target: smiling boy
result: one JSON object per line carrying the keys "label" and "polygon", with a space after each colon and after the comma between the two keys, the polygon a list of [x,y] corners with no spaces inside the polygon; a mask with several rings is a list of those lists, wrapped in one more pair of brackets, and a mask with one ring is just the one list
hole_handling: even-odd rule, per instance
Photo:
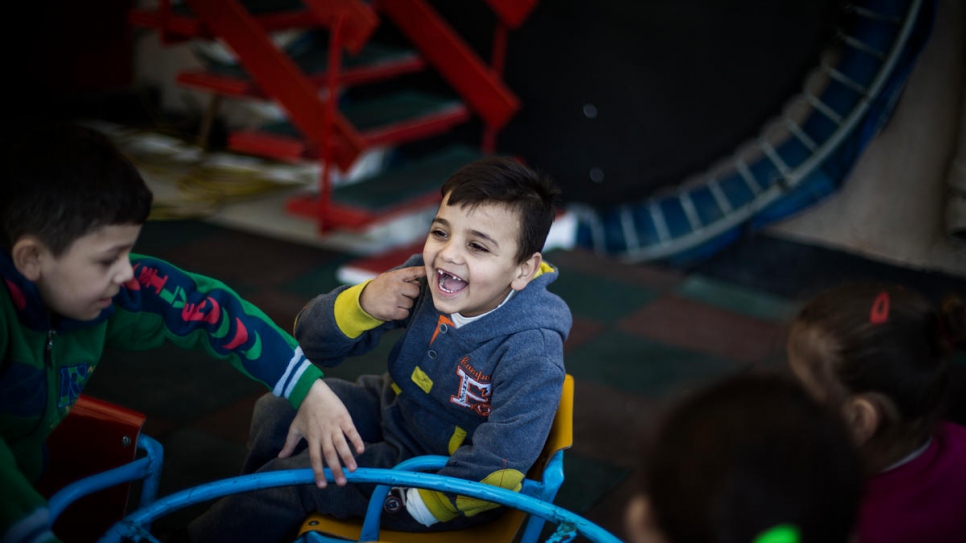
{"label": "smiling boy", "polygon": [[[37,543],[54,540],[46,500],[33,487],[45,470],[45,439],[64,418],[95,371],[105,347],[140,350],[158,347],[167,341],[181,347],[202,350],[260,382],[294,408],[301,408],[293,424],[293,438],[306,436],[315,455],[332,448],[327,441],[335,424],[343,446],[347,439],[361,447],[344,406],[320,378],[322,372],[306,360],[295,341],[264,314],[220,282],[132,252],[151,207],[152,196],[136,168],[102,134],[78,126],[57,124],[35,129],[22,140],[3,164],[0,202],[0,430],[0,541]],[[324,422],[313,416],[320,411],[328,413]]]}
{"label": "smiling boy", "polygon": [[[558,193],[549,180],[513,160],[491,157],[466,165],[442,185],[443,200],[432,223],[421,255],[415,255],[400,267],[354,287],[340,287],[309,302],[297,319],[295,335],[310,361],[330,367],[373,349],[387,331],[403,329],[389,356],[387,374],[363,376],[354,383],[327,378],[327,382],[347,407],[366,446],[355,462],[362,467],[391,467],[408,458],[428,454],[450,456],[441,474],[517,490],[542,448],[558,406],[564,377],[563,346],[573,319],[564,301],[546,289],[559,273],[542,258],[541,251],[554,217],[554,201]],[[363,516],[372,488],[366,485],[333,485],[326,488],[270,489],[221,501],[191,528],[194,541],[215,541],[256,534],[260,541],[280,541],[313,510],[340,517]],[[385,504],[382,527],[408,531],[449,530],[485,522],[498,513],[495,505],[450,494],[412,488],[395,490]],[[268,397],[256,404],[248,466],[254,472],[309,466],[305,453],[276,459],[277,451],[292,452],[283,431],[291,417],[291,408]],[[330,466],[339,459],[327,455]]]}

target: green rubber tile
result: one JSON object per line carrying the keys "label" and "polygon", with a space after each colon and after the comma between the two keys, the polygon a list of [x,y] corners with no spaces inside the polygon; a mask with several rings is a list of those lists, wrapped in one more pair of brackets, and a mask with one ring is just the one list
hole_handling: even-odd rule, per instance
{"label": "green rubber tile", "polygon": [[582,318],[600,322],[616,322],[634,311],[658,298],[661,294],[655,290],[607,279],[584,272],[569,270],[562,270],[557,280],[550,284],[548,289],[565,300],[575,318]]}
{"label": "green rubber tile", "polygon": [[387,371],[388,357],[393,346],[402,334],[402,330],[393,330],[383,335],[377,347],[363,355],[348,358],[338,366],[331,368],[322,368],[325,377],[331,377],[354,381],[361,375],[376,374],[382,374]]}
{"label": "green rubber tile", "polygon": [[554,502],[558,506],[579,514],[585,512],[605,496],[610,490],[621,482],[630,472],[629,468],[624,468],[581,456],[568,451],[564,455],[564,480]]}
{"label": "green rubber tile", "polygon": [[189,271],[202,274],[223,281],[236,290],[245,287],[270,288],[285,283],[329,263],[336,257],[335,253],[318,248],[243,232],[222,229],[213,235],[200,239],[185,240],[179,245],[153,255]]}
{"label": "green rubber tile", "polygon": [[183,349],[167,343],[158,348],[142,351],[107,349],[84,391],[95,397],[133,409],[144,414],[150,419],[154,417],[182,425],[216,413],[244,399],[271,390],[233,368],[228,361],[216,359],[201,350]]}
{"label": "green rubber tile", "polygon": [[578,379],[586,379],[634,394],[649,397],[662,397],[683,388],[699,384],[736,370],[747,367],[746,363],[731,360],[652,341],[640,336],[629,335],[618,330],[608,330],[567,353],[565,361],[566,370]]}
{"label": "green rubber tile", "polygon": [[725,359],[753,363],[762,362],[777,353],[784,351],[785,339],[785,323],[752,317],[672,294],[663,296],[657,300],[636,310],[617,325],[623,332],[690,351],[700,352]]}
{"label": "green rubber tile", "polygon": [[358,182],[333,188],[332,198],[341,204],[376,213],[389,210],[403,202],[429,194],[438,194],[439,188],[448,177],[465,165],[483,156],[479,150],[462,145],[451,145],[403,165],[386,170]]}
{"label": "green rubber tile", "polygon": [[[417,55],[413,50],[369,42],[358,54],[350,54],[343,52],[339,67],[343,72],[358,68],[406,61]],[[329,51],[325,45],[315,45],[305,49],[286,51],[288,55],[306,75],[321,75],[327,71]],[[251,79],[244,67],[239,64],[225,64],[214,61],[209,61],[206,68],[209,73],[246,80]]]}
{"label": "green rubber tile", "polygon": [[[159,441],[165,449],[158,496],[163,496],[217,480],[234,477],[240,474],[247,450],[244,444],[219,437],[191,427],[185,427]],[[186,525],[210,507],[212,502],[202,502],[169,512],[158,518],[151,526],[151,533],[160,537],[164,534],[169,534]],[[171,541],[166,536],[160,541]]]}
{"label": "green rubber tile", "polygon": [[343,256],[332,260],[301,275],[278,286],[279,289],[292,294],[304,297],[306,302],[318,295],[329,292],[342,284],[337,278],[337,274],[340,267],[350,260],[350,256]]}
{"label": "green rubber tile", "polygon": [[262,311],[278,326],[286,332],[291,333],[297,316],[308,300],[302,296],[271,288],[257,290],[249,294],[243,295],[246,300],[254,305]]}
{"label": "green rubber tile", "polygon": [[766,320],[787,321],[793,317],[798,308],[797,304],[789,300],[766,293],[719,281],[698,275],[693,275],[684,280],[682,284],[677,287],[676,292],[679,296],[732,311],[741,314]]}
{"label": "green rubber tile", "polygon": [[582,344],[591,340],[609,326],[598,321],[594,321],[577,316],[574,316],[572,326],[567,339],[564,345],[565,353],[577,348]]}
{"label": "green rubber tile", "polygon": [[461,106],[461,102],[454,98],[434,95],[413,91],[404,91],[394,94],[386,95],[378,99],[366,100],[346,104],[340,107],[341,112],[350,123],[359,131],[363,132],[398,123],[415,120],[425,116],[436,114]]}
{"label": "green rubber tile", "polygon": [[153,256],[159,252],[183,245],[186,241],[202,239],[216,234],[224,230],[221,228],[201,221],[183,220],[162,221],[158,220],[150,220],[143,226],[135,248],[135,252]]}

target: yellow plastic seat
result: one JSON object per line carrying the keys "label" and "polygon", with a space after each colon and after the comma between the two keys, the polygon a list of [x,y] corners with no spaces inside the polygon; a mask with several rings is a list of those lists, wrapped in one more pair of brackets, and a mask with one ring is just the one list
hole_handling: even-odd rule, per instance
{"label": "yellow plastic seat", "polygon": [[[547,502],[552,503],[563,481],[563,451],[570,448],[573,442],[574,379],[569,373],[565,377],[559,406],[543,450],[524,480],[521,492]],[[520,543],[536,541],[544,524],[543,519],[533,517],[528,520],[526,512],[508,508],[505,513],[492,522],[460,530],[433,532],[402,532],[390,530],[380,530],[379,542],[410,543],[451,543],[463,541],[475,543],[482,541],[489,543],[512,542],[523,530]],[[342,520],[315,513],[308,516],[300,529],[299,538],[311,531],[359,542],[363,519]]]}

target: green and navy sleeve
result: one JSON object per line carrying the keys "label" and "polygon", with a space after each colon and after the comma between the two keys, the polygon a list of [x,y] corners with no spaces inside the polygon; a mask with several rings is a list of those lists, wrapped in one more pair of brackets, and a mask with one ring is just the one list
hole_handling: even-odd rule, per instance
{"label": "green and navy sleeve", "polygon": [[50,529],[48,503],[35,489],[19,468],[13,453],[4,441],[0,439],[0,488],[4,488],[0,495],[0,541],[48,543],[57,541]]}
{"label": "green and navy sleeve", "polygon": [[322,376],[322,372],[308,361],[292,336],[281,329],[259,309],[239,296],[222,282],[202,275],[186,272],[164,261],[139,255],[132,255],[131,262],[135,275],[115,298],[116,313],[109,320],[106,343],[113,347],[143,350],[156,348],[167,341],[184,348],[202,349],[215,358],[226,360],[245,375],[264,384],[277,396],[285,398],[297,409],[314,381]]}

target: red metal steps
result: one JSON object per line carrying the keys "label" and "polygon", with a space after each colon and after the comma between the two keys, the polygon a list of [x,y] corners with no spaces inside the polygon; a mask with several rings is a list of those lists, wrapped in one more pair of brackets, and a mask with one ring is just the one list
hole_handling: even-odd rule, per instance
{"label": "red metal steps", "polygon": [[491,127],[502,128],[520,108],[520,100],[503,83],[501,76],[486,65],[452,28],[425,0],[382,0],[377,3],[377,10],[388,17],[420,51],[426,59],[467,102],[473,111]]}
{"label": "red metal steps", "polygon": [[[345,57],[342,62],[345,69],[338,75],[342,86],[355,86],[377,82],[424,70],[427,64],[418,54],[410,50],[394,50],[369,43],[358,55]],[[228,96],[271,99],[248,74],[239,66],[220,66],[214,65],[205,70],[188,70],[177,75],[177,82],[186,87]],[[328,82],[329,74],[325,60],[314,55],[305,59],[295,58],[296,62],[316,88],[323,88]],[[322,55],[328,55],[327,51],[322,51]]]}
{"label": "red metal steps", "polygon": [[[404,165],[384,171],[367,179],[360,180],[355,183],[334,188],[330,196],[337,204],[330,210],[331,214],[323,219],[337,221],[340,226],[349,229],[361,229],[375,222],[384,221],[433,204],[440,200],[439,188],[448,177],[462,166],[484,156],[479,150],[459,145],[453,145]],[[318,218],[319,199],[317,195],[307,194],[290,200],[285,207],[289,213],[310,218]]]}
{"label": "red metal steps", "polygon": [[[348,171],[362,151],[375,146],[391,146],[438,136],[476,115],[484,122],[483,149],[472,154],[442,150],[449,173],[495,147],[495,135],[520,108],[519,100],[502,81],[502,64],[506,46],[506,28],[517,28],[534,8],[538,0],[484,0],[497,16],[491,65],[486,65],[426,0],[377,0],[371,3],[355,0],[186,0],[187,6],[160,0],[158,10],[133,10],[128,17],[132,24],[159,29],[163,44],[197,38],[222,40],[238,60],[238,66],[210,65],[207,70],[179,73],[179,84],[219,95],[257,99],[271,99],[285,111],[288,121],[228,135],[231,150],[283,160],[320,160],[323,164],[318,195],[292,199],[285,208],[294,214],[316,219],[320,231],[336,228],[360,229],[414,207],[431,203],[445,177],[437,174],[408,176],[396,171],[360,182],[360,188],[332,188],[330,167]],[[438,100],[412,91],[382,96],[379,101],[356,101],[347,89],[401,76],[431,67],[457,92],[459,98]],[[311,62],[278,48],[268,34],[293,28],[324,29],[327,33],[327,52],[317,53]],[[381,15],[392,22],[417,51],[385,61],[367,56],[377,46],[368,43]],[[392,194],[390,205],[369,205],[361,200]],[[421,167],[434,163],[432,156]]]}
{"label": "red metal steps", "polygon": [[[469,119],[470,115],[465,105],[454,99],[447,99],[411,91],[407,91],[341,108],[346,120],[359,130],[358,134],[363,147],[402,143],[419,140],[444,132]],[[295,127],[287,123],[275,123],[256,129],[234,133],[229,136],[229,146],[232,150],[281,160],[312,159],[321,158],[323,154],[320,146],[302,136]],[[345,170],[350,167],[355,156],[353,149],[337,136],[330,139],[332,160]]]}

